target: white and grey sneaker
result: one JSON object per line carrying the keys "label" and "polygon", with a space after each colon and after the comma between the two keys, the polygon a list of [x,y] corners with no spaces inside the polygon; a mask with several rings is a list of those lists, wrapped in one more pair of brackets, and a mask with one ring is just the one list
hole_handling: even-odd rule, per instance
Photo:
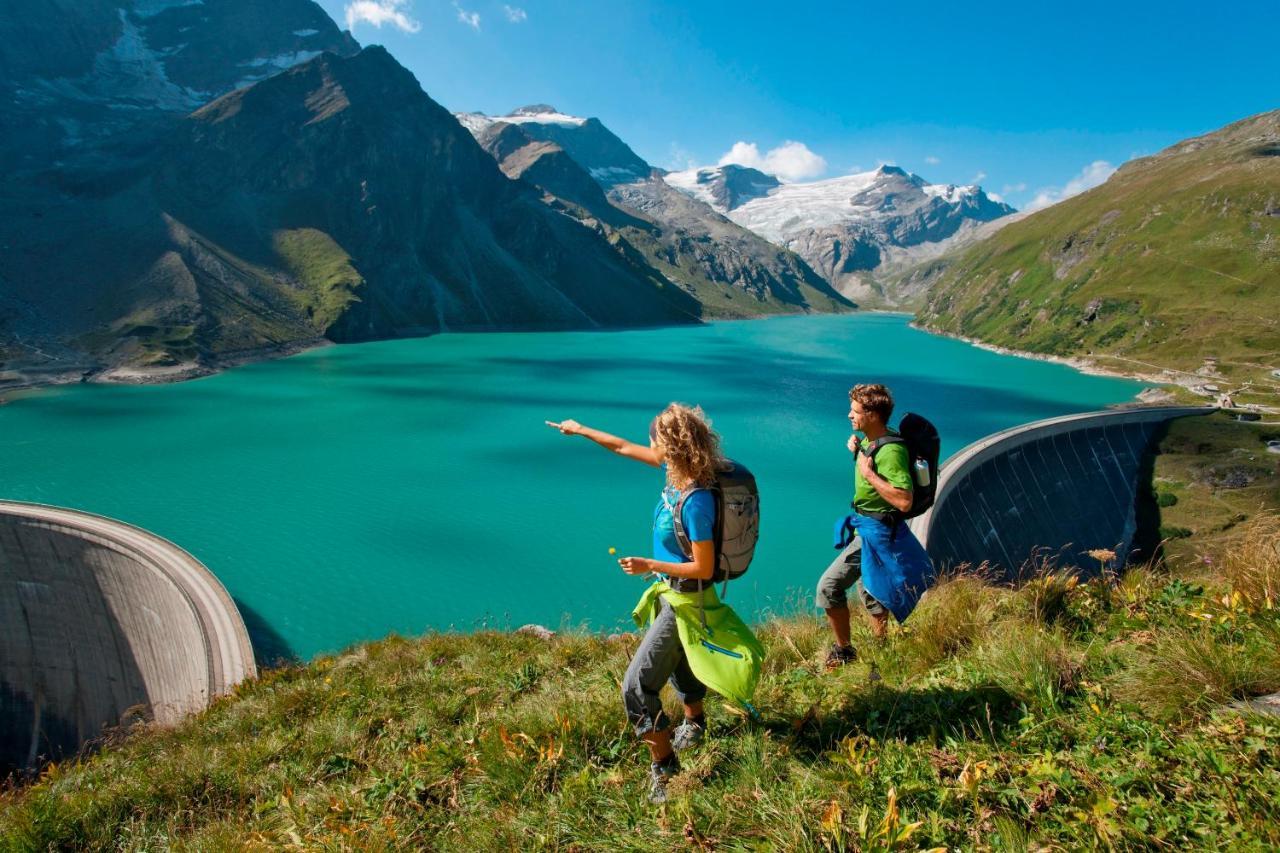
{"label": "white and grey sneaker", "polygon": [[677,756],[673,753],[668,759],[658,762],[652,762],[650,766],[650,779],[649,802],[656,805],[665,803],[668,799],[667,786],[670,779],[679,772],[680,768]]}
{"label": "white and grey sneaker", "polygon": [[697,745],[703,740],[705,733],[705,717],[701,721],[687,718],[672,731],[672,746],[677,751],[684,751]]}

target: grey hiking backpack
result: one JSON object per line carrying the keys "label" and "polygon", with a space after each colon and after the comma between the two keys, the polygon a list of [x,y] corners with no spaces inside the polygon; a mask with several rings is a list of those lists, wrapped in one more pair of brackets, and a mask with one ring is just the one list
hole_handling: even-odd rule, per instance
{"label": "grey hiking backpack", "polygon": [[[715,499],[715,524],[714,541],[717,566],[712,577],[712,583],[736,579],[745,574],[754,555],[759,535],[760,505],[758,489],[754,475],[744,466],[729,459],[727,468],[717,473],[716,481],[710,489]],[[685,556],[692,558],[692,547],[684,528],[682,517],[683,506],[689,495],[698,490],[692,489],[682,494],[672,513],[675,533]]]}

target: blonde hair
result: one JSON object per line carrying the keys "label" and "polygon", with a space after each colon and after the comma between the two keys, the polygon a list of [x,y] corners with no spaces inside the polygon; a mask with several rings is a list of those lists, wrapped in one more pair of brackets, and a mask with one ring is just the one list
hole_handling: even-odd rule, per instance
{"label": "blonde hair", "polygon": [[670,485],[682,488],[691,483],[704,487],[712,484],[718,471],[726,466],[720,450],[720,437],[711,427],[711,422],[700,407],[692,407],[679,403],[672,403],[655,417],[650,427],[650,439],[662,450],[667,466],[667,478]]}

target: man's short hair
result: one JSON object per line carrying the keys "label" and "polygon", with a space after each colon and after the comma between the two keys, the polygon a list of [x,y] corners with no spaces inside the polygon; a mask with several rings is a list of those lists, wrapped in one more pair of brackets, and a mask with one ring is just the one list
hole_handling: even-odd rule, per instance
{"label": "man's short hair", "polygon": [[857,384],[849,392],[850,402],[856,402],[865,410],[878,414],[882,421],[887,424],[892,414],[894,406],[893,396],[884,384]]}

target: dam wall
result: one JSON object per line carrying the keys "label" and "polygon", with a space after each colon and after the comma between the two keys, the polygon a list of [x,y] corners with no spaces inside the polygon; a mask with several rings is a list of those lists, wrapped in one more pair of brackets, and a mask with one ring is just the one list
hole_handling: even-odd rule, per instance
{"label": "dam wall", "polygon": [[[1143,561],[1151,556],[1156,539],[1153,528],[1158,516],[1147,485],[1156,446],[1168,421],[1181,417],[1208,414],[1216,409],[1201,407],[1162,407],[1125,409],[1066,416],[1036,422],[996,433],[962,449],[942,465],[934,507],[910,523],[938,568],[987,563],[996,575],[1012,581],[1024,574],[1029,560],[1039,556],[1052,559],[1059,566],[1096,574],[1103,563],[1086,552],[1093,550],[1115,551],[1114,568],[1122,567],[1130,557]],[[1135,551],[1135,536],[1150,539]]]}
{"label": "dam wall", "polygon": [[168,724],[207,706],[210,700],[257,672],[245,625],[227,591],[199,561],[170,542],[121,522],[67,509],[0,501],[0,774],[74,754],[84,743],[100,736],[104,728],[142,719]]}

